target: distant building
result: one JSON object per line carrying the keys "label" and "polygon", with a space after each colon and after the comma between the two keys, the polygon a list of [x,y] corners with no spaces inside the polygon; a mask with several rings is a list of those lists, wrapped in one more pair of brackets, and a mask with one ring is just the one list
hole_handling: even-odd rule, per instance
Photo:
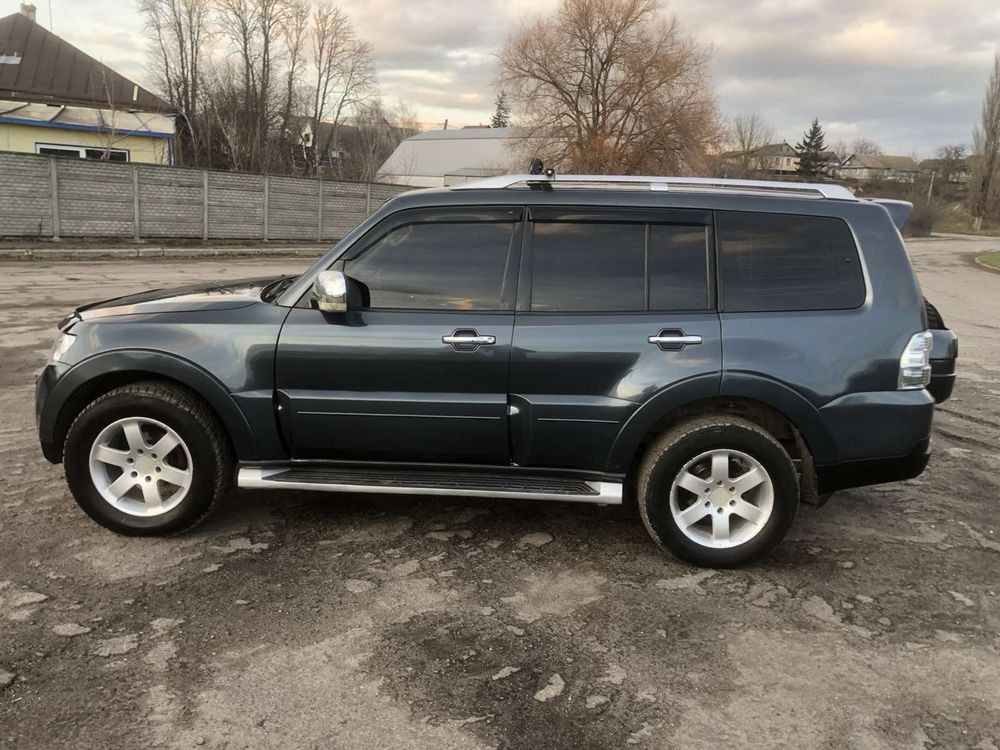
{"label": "distant building", "polygon": [[0,18],[0,150],[112,161],[171,164],[175,128],[168,102],[102,64],[35,22],[35,6],[22,4],[20,13]]}
{"label": "distant building", "polygon": [[379,169],[379,180],[419,187],[443,187],[512,171],[515,156],[512,151],[514,129],[510,128],[472,128],[427,131],[405,139]]}
{"label": "distant building", "polygon": [[766,173],[779,175],[786,174],[793,174],[799,170],[799,154],[793,147],[786,142],[774,144],[768,144],[756,150],[752,155],[757,169]]}
{"label": "distant building", "polygon": [[919,170],[926,176],[934,175],[938,179],[947,179],[949,183],[963,184],[968,182],[971,172],[969,157],[958,160],[953,160],[936,158],[926,159],[919,163]]}
{"label": "distant building", "polygon": [[883,181],[900,182],[914,182],[919,175],[921,170],[913,158],[906,156],[876,155],[868,154],[853,154],[846,159],[837,170],[837,176],[843,179],[849,179],[861,182]]}

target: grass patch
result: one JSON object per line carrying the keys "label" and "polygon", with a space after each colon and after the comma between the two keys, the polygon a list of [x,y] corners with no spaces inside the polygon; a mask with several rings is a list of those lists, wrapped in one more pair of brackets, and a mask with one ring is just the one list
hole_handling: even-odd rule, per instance
{"label": "grass patch", "polygon": [[1000,252],[994,252],[996,251],[986,253],[977,257],[976,260],[979,264],[996,271],[1000,271]]}

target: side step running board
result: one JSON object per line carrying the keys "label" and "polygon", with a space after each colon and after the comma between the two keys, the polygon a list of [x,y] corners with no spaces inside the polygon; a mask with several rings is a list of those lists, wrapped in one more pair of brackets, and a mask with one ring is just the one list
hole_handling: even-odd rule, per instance
{"label": "side step running board", "polygon": [[260,468],[242,467],[238,474],[238,487],[250,489],[288,489],[359,493],[398,494],[511,498],[581,502],[616,506],[622,503],[622,484],[599,481],[586,481],[556,477],[460,472],[420,471],[400,472],[318,468]]}

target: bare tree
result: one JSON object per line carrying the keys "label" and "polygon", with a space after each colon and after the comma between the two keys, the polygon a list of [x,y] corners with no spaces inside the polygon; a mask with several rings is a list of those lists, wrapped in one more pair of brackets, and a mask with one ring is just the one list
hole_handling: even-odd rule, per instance
{"label": "bare tree", "polygon": [[975,231],[981,230],[984,218],[1000,203],[1000,53],[994,57],[994,65],[983,103],[981,124],[975,127],[973,134],[972,176],[970,180],[970,202]]}
{"label": "bare tree", "polygon": [[865,155],[882,155],[882,150],[879,144],[875,141],[866,137],[859,137],[850,142],[848,148],[848,152],[845,157],[856,154]]}
{"label": "bare tree", "polygon": [[346,139],[347,155],[342,176],[346,179],[370,182],[379,180],[379,170],[403,139],[420,132],[414,112],[401,101],[394,107],[387,107],[380,98],[374,97],[357,107],[351,121],[353,127],[350,138]]}
{"label": "bare tree", "polygon": [[[240,169],[256,172],[268,171],[275,153],[269,144],[277,123],[277,106],[273,83],[282,34],[292,9],[290,0],[217,0],[216,18],[221,32],[235,54],[238,68],[237,75],[242,84],[238,103],[239,115],[235,128],[223,129],[227,134],[227,150],[234,163],[238,163]],[[219,121],[224,118],[232,120],[232,112],[216,113],[215,119]],[[225,66],[231,72],[232,64],[227,62]]]}
{"label": "bare tree", "polygon": [[756,153],[762,148],[775,140],[775,129],[757,113],[738,115],[732,120],[727,129],[728,148],[733,152],[731,159],[727,160],[727,172],[735,172],[734,176],[747,179],[762,168]]}
{"label": "bare tree", "polygon": [[507,92],[522,129],[523,149],[559,166],[560,170],[589,173],[688,172],[704,169],[707,152],[718,144],[720,135],[707,68],[709,53],[681,32],[676,18],[663,16],[660,0],[564,0],[552,16],[520,23],[510,35],[500,55],[500,84]]}
{"label": "bare tree", "polygon": [[212,38],[209,26],[209,0],[139,0],[138,8],[145,20],[147,32],[150,38],[153,73],[161,90],[179,115],[180,129],[177,156],[180,161],[199,165],[207,150],[199,123],[201,104],[202,64],[206,46]]}
{"label": "bare tree", "polygon": [[940,147],[937,151],[937,155],[940,165],[937,171],[944,183],[956,181],[958,176],[966,171],[967,146],[963,144],[953,144]]}
{"label": "bare tree", "polygon": [[[313,170],[317,169],[323,154],[338,150],[338,128],[346,112],[363,104],[375,91],[376,78],[370,45],[357,39],[349,19],[340,9],[327,3],[321,3],[315,7],[312,18],[312,60],[315,77],[311,113],[314,153]],[[329,125],[323,134],[320,126],[324,121]]]}
{"label": "bare tree", "polygon": [[305,46],[309,28],[310,8],[307,0],[290,0],[288,12],[282,32],[285,47],[288,59],[285,74],[285,91],[280,130],[280,138],[286,141],[289,137],[289,126],[292,115],[299,109],[297,90],[302,83],[301,79],[305,62]]}

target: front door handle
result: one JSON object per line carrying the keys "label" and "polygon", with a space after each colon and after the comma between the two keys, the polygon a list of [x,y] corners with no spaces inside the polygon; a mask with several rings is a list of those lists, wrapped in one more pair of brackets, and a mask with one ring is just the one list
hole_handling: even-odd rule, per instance
{"label": "front door handle", "polygon": [[659,334],[648,337],[648,343],[657,345],[664,350],[679,350],[684,348],[685,346],[702,344],[703,338],[699,335],[686,335],[683,331],[677,330],[662,330]]}
{"label": "front door handle", "polygon": [[463,351],[476,351],[480,346],[489,345],[494,345],[496,342],[496,337],[492,335],[481,335],[473,329],[458,329],[453,334],[442,336],[442,343],[452,345],[456,350]]}

